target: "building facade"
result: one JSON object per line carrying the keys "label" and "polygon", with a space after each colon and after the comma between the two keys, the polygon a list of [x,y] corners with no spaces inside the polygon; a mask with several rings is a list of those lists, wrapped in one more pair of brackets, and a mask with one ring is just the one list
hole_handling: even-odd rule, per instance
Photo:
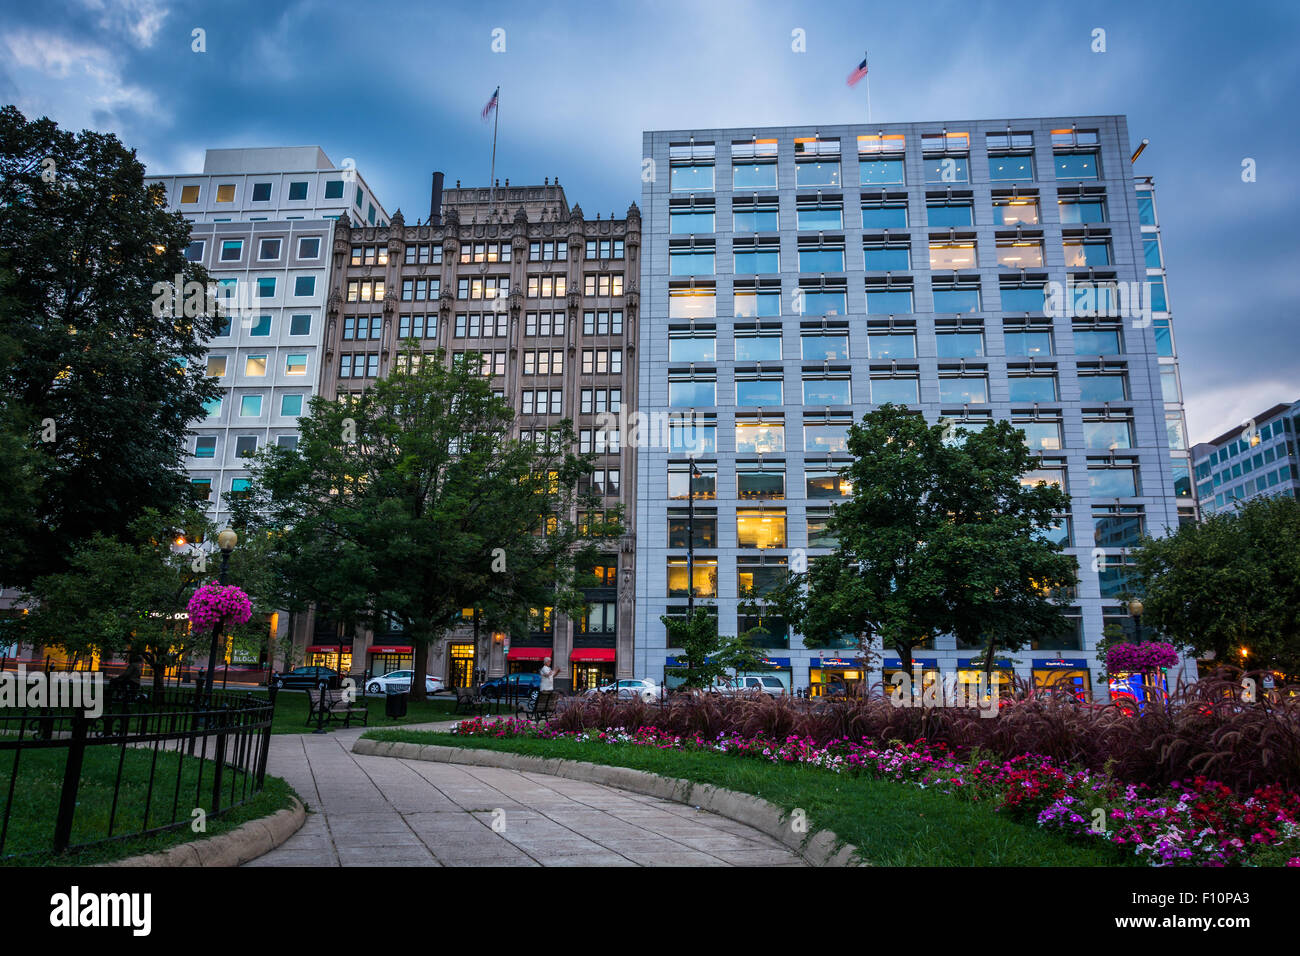
{"label": "building facade", "polygon": [[1232,511],[1238,503],[1264,496],[1285,495],[1295,496],[1300,490],[1300,457],[1297,453],[1297,443],[1300,436],[1300,401],[1292,404],[1277,404],[1255,416],[1241,428],[1225,432],[1209,442],[1196,444],[1191,451],[1201,513],[1206,516]]}
{"label": "building facade", "polygon": [[[539,185],[444,189],[436,175],[429,220],[408,225],[399,210],[388,225],[337,224],[322,354],[322,394],[332,398],[362,391],[397,366],[403,341],[415,339],[424,355],[444,348],[447,362],[470,350],[483,353],[482,372],[515,411],[519,437],[538,438],[563,418],[572,420],[581,452],[597,455],[594,489],[612,507],[622,504],[629,533],[635,518],[635,456],[606,418],[638,402],[636,366],[641,219],[635,203],[621,219],[586,219],[580,207],[570,207],[559,182]],[[468,686],[475,677],[539,669],[544,657],[551,656],[563,670],[556,687],[580,689],[632,674],[635,538],[630,532],[597,569],[603,586],[588,591],[589,611],[584,620],[572,621],[550,608],[536,609],[536,629],[520,634],[478,634],[469,625],[430,651],[429,670],[452,686]],[[412,664],[413,646],[398,623],[388,633],[347,635],[343,656],[335,625],[321,614],[306,649],[307,662],[337,665],[354,674],[379,674]]]}
{"label": "building facade", "polygon": [[[829,552],[826,518],[850,490],[842,479],[849,424],[886,400],[972,427],[1003,418],[1024,429],[1042,464],[1024,480],[1061,482],[1072,496],[1071,509],[1052,533],[1081,566],[1068,638],[1043,638],[1004,666],[1042,684],[1063,681],[1083,696],[1099,693],[1103,669],[1093,650],[1107,623],[1127,626],[1128,550],[1142,533],[1160,534],[1180,521],[1175,469],[1186,448],[1170,449],[1169,415],[1181,402],[1162,390],[1162,374],[1177,361],[1160,353],[1154,320],[1167,318],[1167,302],[1152,303],[1139,197],[1132,183],[1127,124],[1121,115],[861,126],[705,129],[645,133],[640,410],[670,416],[665,435],[638,448],[636,675],[673,680],[675,660],[659,615],[684,614],[688,595],[717,608],[721,633],[740,633],[759,621],[741,614],[741,595],[758,595],[795,563]],[[771,617],[762,620],[768,663],[789,687],[819,693],[834,685],[879,680],[899,664],[886,655],[873,673],[860,672],[845,643],[829,635],[814,648]],[[945,635],[915,656],[924,667],[961,671],[978,652]],[[694,579],[687,582],[686,509],[694,498]]]}

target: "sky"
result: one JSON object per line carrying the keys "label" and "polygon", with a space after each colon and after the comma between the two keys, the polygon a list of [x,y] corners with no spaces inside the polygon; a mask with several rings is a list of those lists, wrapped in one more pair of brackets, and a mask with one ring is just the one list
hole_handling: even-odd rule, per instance
{"label": "sky", "polygon": [[[1191,441],[1207,441],[1278,402],[1299,400],[1300,200],[1293,169],[1300,154],[1300,4],[1293,2],[986,2],[827,0],[805,3],[668,0],[448,4],[419,2],[50,0],[6,5],[0,13],[0,101],[71,128],[115,132],[157,174],[200,171],[205,148],[319,144],[337,164],[350,157],[391,214],[401,207],[410,221],[427,215],[431,172],[476,186],[488,180],[493,128],[479,117],[494,88],[501,86],[496,176],[525,184],[555,176],[588,217],[622,215],[640,195],[641,132],[650,129],[864,122],[865,86],[847,87],[845,77],[869,50],[873,122],[898,122],[1123,113],[1134,141],[1151,140],[1133,173],[1154,177]],[[1254,182],[1242,181],[1245,160],[1253,160]]]}

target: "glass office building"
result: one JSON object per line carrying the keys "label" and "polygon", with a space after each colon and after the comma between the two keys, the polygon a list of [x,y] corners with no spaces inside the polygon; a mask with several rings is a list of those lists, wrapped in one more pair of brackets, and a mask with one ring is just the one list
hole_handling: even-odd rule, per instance
{"label": "glass office building", "polygon": [[[676,662],[659,616],[685,613],[688,595],[717,611],[723,634],[763,625],[768,662],[788,687],[820,693],[835,685],[878,681],[897,665],[889,651],[865,674],[844,642],[828,635],[810,647],[773,615],[743,613],[742,596],[758,596],[789,569],[834,548],[825,524],[834,506],[853,492],[838,472],[848,463],[848,425],[885,401],[906,404],[933,422],[943,417],[971,427],[1004,418],[1023,428],[1042,462],[1026,479],[1062,482],[1073,500],[1054,533],[1081,566],[1071,605],[1072,634],[1037,640],[1004,669],[1095,694],[1103,674],[1092,650],[1110,622],[1128,627],[1129,552],[1143,533],[1158,534],[1195,514],[1156,220],[1149,182],[1133,185],[1127,123],[1122,115],[857,126],[709,129],[647,132],[644,136],[639,409],[649,422],[667,421],[638,440],[636,675],[672,679]],[[961,672],[978,653],[946,635],[914,655],[927,668]],[[694,567],[687,568],[687,516],[694,504]]]}

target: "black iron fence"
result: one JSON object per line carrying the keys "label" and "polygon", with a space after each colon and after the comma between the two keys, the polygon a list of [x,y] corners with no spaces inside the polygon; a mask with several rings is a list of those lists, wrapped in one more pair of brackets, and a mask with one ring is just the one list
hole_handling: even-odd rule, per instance
{"label": "black iron fence", "polygon": [[98,717],[83,709],[43,707],[0,707],[0,860],[13,863],[33,854],[82,850],[95,844],[154,834],[187,826],[201,834],[207,821],[254,798],[263,789],[274,707],[267,699],[240,693],[214,693],[206,702],[191,690],[165,690],[157,694],[144,690],[106,700]]}

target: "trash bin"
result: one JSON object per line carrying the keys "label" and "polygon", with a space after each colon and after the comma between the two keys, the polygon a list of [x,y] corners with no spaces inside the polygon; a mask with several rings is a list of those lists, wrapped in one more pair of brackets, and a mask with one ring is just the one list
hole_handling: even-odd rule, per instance
{"label": "trash bin", "polygon": [[386,716],[390,718],[401,718],[407,715],[409,696],[409,691],[397,691],[389,690],[386,695]]}

